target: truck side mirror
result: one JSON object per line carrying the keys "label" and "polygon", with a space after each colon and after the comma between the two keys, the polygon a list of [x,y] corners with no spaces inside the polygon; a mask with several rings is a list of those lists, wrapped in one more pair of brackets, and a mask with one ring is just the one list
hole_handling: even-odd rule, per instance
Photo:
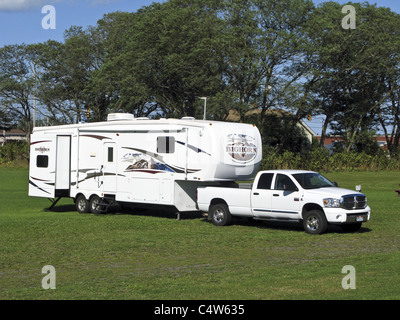
{"label": "truck side mirror", "polygon": [[337,187],[338,187],[338,183],[337,182],[333,182],[334,186]]}

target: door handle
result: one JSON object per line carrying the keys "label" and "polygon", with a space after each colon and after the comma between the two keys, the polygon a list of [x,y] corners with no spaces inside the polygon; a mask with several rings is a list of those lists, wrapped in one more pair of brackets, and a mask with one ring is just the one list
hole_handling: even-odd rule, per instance
{"label": "door handle", "polygon": [[279,194],[273,194],[274,197],[279,197]]}
{"label": "door handle", "polygon": [[259,195],[259,193],[255,193],[257,192],[253,193],[253,195]]}

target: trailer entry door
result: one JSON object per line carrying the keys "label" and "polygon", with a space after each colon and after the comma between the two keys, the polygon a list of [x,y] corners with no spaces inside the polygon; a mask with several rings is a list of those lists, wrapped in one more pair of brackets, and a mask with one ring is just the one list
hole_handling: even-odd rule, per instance
{"label": "trailer entry door", "polygon": [[57,142],[56,165],[56,173],[55,182],[56,196],[63,196],[68,197],[70,196],[71,168],[70,169],[71,163],[71,136],[57,136]]}

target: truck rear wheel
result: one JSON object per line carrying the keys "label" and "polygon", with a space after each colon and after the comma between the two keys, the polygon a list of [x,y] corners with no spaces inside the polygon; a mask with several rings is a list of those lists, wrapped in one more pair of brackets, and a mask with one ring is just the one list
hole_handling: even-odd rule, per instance
{"label": "truck rear wheel", "polygon": [[229,209],[227,205],[223,203],[217,203],[219,204],[212,205],[210,209],[211,219],[214,225],[219,226],[225,226],[230,224],[231,220],[231,215],[229,211]]}
{"label": "truck rear wheel", "polygon": [[303,226],[305,231],[310,234],[321,234],[325,232],[326,232],[328,225],[326,218],[323,212],[319,210],[311,210],[307,212],[306,212],[303,218]]}

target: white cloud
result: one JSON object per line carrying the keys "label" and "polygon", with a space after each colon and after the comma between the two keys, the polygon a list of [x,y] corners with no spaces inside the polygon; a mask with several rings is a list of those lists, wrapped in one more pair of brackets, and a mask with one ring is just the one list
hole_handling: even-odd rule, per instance
{"label": "white cloud", "polygon": [[44,5],[53,4],[60,1],[61,0],[0,0],[0,11],[27,11],[36,8],[44,6]]}

